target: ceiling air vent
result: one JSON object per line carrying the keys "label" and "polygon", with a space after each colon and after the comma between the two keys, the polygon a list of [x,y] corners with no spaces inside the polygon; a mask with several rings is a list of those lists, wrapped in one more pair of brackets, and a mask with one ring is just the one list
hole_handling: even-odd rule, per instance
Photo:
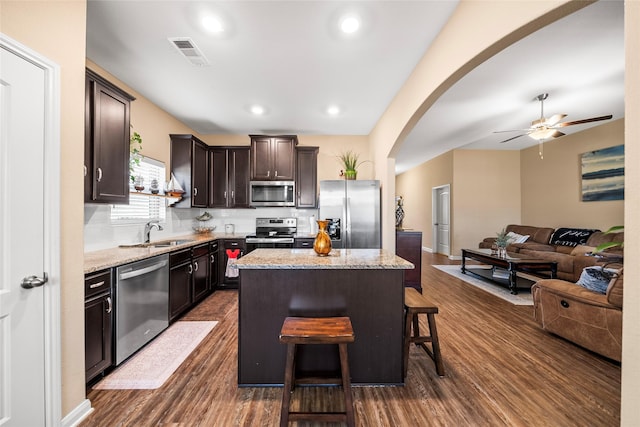
{"label": "ceiling air vent", "polygon": [[173,46],[192,64],[198,66],[204,66],[209,65],[209,62],[200,50],[195,44],[191,38],[187,37],[175,37],[168,39]]}

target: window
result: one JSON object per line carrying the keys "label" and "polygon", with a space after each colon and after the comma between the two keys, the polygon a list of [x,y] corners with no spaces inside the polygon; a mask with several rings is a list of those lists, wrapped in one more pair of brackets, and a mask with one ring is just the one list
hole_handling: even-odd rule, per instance
{"label": "window", "polygon": [[159,187],[163,188],[165,177],[165,165],[161,162],[147,157],[143,157],[139,165],[134,166],[132,176],[143,176],[145,189],[143,191],[147,195],[141,195],[135,194],[133,187],[133,183],[130,183],[131,192],[128,205],[112,205],[111,210],[111,222],[135,222],[146,221],[154,219],[164,221],[166,217],[166,199],[162,197],[149,196],[149,190],[152,180],[156,179],[159,183]]}

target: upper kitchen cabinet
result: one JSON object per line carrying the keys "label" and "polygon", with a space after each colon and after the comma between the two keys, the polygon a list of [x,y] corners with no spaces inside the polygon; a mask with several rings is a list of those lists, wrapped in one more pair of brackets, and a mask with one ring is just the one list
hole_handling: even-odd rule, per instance
{"label": "upper kitchen cabinet", "polygon": [[293,135],[274,136],[256,135],[250,135],[251,141],[251,180],[262,181],[287,181],[295,179],[295,148],[298,143],[297,136]]}
{"label": "upper kitchen cabinet", "polygon": [[250,157],[250,147],[211,147],[209,151],[211,168],[210,183],[209,207],[216,208],[248,208],[250,203],[249,195]]}
{"label": "upper kitchen cabinet", "polygon": [[296,147],[296,164],[297,162],[296,171],[296,207],[301,208],[317,208],[317,163],[318,147]]}
{"label": "upper kitchen cabinet", "polygon": [[92,203],[127,204],[129,200],[130,110],[130,104],[135,98],[123,91],[93,72],[87,69],[85,84],[85,202]]}
{"label": "upper kitchen cabinet", "polygon": [[209,147],[202,141],[193,135],[187,134],[171,134],[171,152],[170,156],[171,160],[171,171],[185,191],[182,200],[173,205],[175,207],[207,207],[209,204]]}

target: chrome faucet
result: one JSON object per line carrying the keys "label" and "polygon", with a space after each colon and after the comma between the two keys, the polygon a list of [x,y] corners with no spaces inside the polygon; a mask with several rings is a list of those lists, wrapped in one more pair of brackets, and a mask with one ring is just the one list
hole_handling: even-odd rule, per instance
{"label": "chrome faucet", "polygon": [[146,223],[144,231],[144,243],[150,243],[150,233],[151,231],[154,227],[161,231],[163,230],[163,228],[159,223],[157,220],[153,220]]}

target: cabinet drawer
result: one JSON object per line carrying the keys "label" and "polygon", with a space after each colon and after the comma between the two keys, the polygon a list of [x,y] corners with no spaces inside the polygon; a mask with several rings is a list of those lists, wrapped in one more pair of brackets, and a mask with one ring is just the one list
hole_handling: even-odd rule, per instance
{"label": "cabinet drawer", "polygon": [[85,300],[95,295],[102,293],[107,292],[111,290],[111,270],[107,270],[96,273],[88,274],[85,278]]}
{"label": "cabinet drawer", "polygon": [[191,258],[191,250],[190,248],[170,253],[170,267],[172,267],[181,264],[185,262],[189,262]]}
{"label": "cabinet drawer", "polygon": [[296,238],[294,242],[294,247],[297,248],[309,248],[307,249],[313,248],[314,240],[314,238]]}
{"label": "cabinet drawer", "polygon": [[217,252],[219,247],[219,245],[218,241],[215,241],[210,243],[210,252]]}
{"label": "cabinet drawer", "polygon": [[192,256],[195,258],[205,255],[209,253],[209,245],[207,244],[206,244],[198,246],[192,248]]}

